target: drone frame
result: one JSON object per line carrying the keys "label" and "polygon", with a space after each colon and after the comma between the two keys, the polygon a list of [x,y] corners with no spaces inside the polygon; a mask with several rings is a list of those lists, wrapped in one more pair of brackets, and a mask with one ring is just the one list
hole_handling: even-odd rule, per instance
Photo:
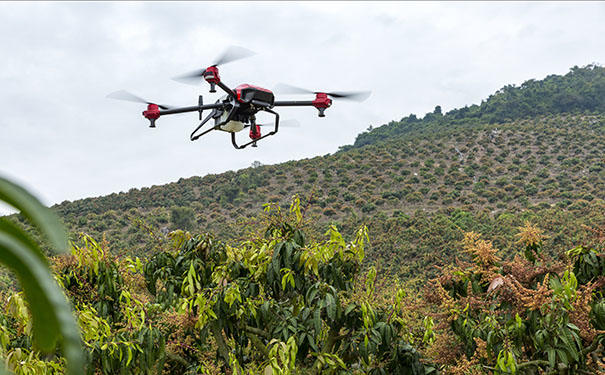
{"label": "drone frame", "polygon": [[[150,127],[155,127],[155,121],[162,116],[173,114],[192,112],[198,112],[201,122],[190,135],[190,140],[194,141],[213,130],[219,130],[231,133],[231,139],[233,146],[237,149],[242,149],[250,145],[256,147],[257,142],[265,138],[277,134],[279,127],[279,114],[271,109],[275,107],[298,106],[311,106],[317,108],[319,112],[319,117],[325,117],[325,110],[333,104],[327,93],[315,93],[315,100],[297,101],[274,101],[270,103],[254,99],[248,103],[242,102],[237,93],[222,82],[220,78],[217,66],[213,65],[205,69],[202,74],[203,78],[210,84],[210,93],[216,92],[216,85],[227,94],[227,99],[211,104],[203,104],[203,96],[199,96],[198,105],[178,108],[161,109],[157,104],[148,104],[147,110],[141,114],[150,121]],[[245,103],[250,106],[252,112],[244,125],[244,129],[250,127],[250,142],[239,145],[236,140],[235,132],[222,129],[221,126],[232,120],[240,105]],[[266,134],[261,136],[256,123],[255,114],[262,111],[275,115],[275,125],[273,130]],[[215,120],[214,126],[201,133],[195,134],[211,119]],[[202,120],[202,114],[205,109],[213,111]],[[218,119],[229,109],[227,117],[222,121]]]}

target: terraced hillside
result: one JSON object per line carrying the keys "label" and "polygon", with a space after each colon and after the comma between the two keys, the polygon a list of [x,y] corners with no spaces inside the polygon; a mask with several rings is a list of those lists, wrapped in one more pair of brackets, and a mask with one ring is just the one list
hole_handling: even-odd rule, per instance
{"label": "terraced hillside", "polygon": [[233,239],[244,233],[241,221],[257,214],[267,201],[287,207],[293,194],[300,194],[304,203],[310,203],[307,213],[321,232],[330,223],[336,223],[346,234],[362,222],[369,224],[372,242],[369,258],[405,276],[432,270],[430,266],[451,260],[450,250],[462,237],[462,230],[474,230],[488,235],[498,247],[507,250],[515,246],[517,228],[528,219],[546,230],[549,249],[562,250],[583,239],[582,225],[604,221],[605,175],[605,69],[597,66],[574,68],[566,76],[550,76],[541,81],[528,81],[519,87],[507,86],[482,103],[443,114],[439,108],[420,119],[410,116],[359,135],[356,142],[331,155],[273,165],[253,167],[234,172],[183,179],[170,184],[55,205],[72,232],[84,231],[98,238],[105,235],[113,248],[141,254],[150,248],[150,228],[157,238],[175,228],[213,232]]}

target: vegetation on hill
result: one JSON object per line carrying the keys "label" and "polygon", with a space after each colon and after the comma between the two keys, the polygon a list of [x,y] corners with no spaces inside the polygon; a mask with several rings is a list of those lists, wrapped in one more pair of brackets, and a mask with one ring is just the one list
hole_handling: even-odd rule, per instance
{"label": "vegetation on hill", "polygon": [[393,121],[388,124],[358,135],[353,146],[346,146],[342,149],[362,146],[414,131],[428,132],[435,131],[441,131],[443,127],[463,127],[480,123],[503,123],[542,116],[569,113],[605,112],[605,68],[594,64],[583,67],[573,67],[565,76],[551,75],[542,80],[531,79],[525,82],[521,86],[509,85],[505,86],[489,97],[479,105],[474,105],[452,110],[443,115],[440,106],[436,106],[433,113],[427,113],[421,120],[413,114],[403,118],[398,122]]}
{"label": "vegetation on hill", "polygon": [[322,157],[180,180],[175,183],[63,204],[54,207],[74,234],[82,231],[98,238],[105,235],[114,250],[141,254],[149,249],[150,230],[160,237],[176,228],[208,230],[226,239],[236,238],[240,227],[246,225],[244,218],[251,216],[267,201],[286,205],[290,195],[299,193],[319,227],[333,223],[348,236],[362,224],[368,225],[375,238],[368,253],[367,262],[397,260],[397,266],[404,266],[400,273],[424,273],[429,265],[451,261],[452,250],[464,231],[476,231],[492,235],[497,246],[510,254],[515,228],[525,220],[544,221],[549,239],[548,248],[561,252],[573,245],[582,224],[590,225],[603,216],[603,200],[605,196],[605,163],[602,155],[605,148],[605,116],[601,114],[568,114],[542,117],[500,124],[485,124],[463,129],[444,129],[440,133],[424,134],[411,133],[399,138]]}
{"label": "vegetation on hill", "polygon": [[[465,232],[458,251],[459,261],[444,268],[439,279],[402,282],[395,277],[386,277],[374,268],[360,272],[369,235],[363,226],[349,242],[332,226],[319,241],[311,240],[308,232],[310,221],[295,199],[289,211],[270,204],[257,226],[243,236],[248,239],[233,247],[207,234],[195,235],[179,230],[170,233],[170,243],[159,243],[154,254],[143,258],[113,255],[106,244],[85,236],[72,245],[72,256],[52,259],[55,275],[74,306],[86,352],[88,374],[395,374],[590,374],[605,370],[602,360],[605,348],[605,241],[605,226],[585,230],[590,234],[586,242],[555,259],[548,257],[541,229],[528,223],[517,230],[514,261],[502,260],[493,244],[474,232]],[[7,304],[0,314],[0,353],[16,374],[63,374],[63,360],[57,353],[44,357],[31,345],[29,315],[20,293],[10,292],[0,296]]]}

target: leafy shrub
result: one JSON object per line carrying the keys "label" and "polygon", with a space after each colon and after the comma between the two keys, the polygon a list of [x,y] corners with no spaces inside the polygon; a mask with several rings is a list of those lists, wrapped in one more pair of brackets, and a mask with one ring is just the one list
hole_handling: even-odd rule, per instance
{"label": "leafy shrub", "polygon": [[527,222],[520,230],[518,243],[523,247],[522,256],[517,255],[513,261],[502,261],[490,241],[482,240],[478,234],[470,231],[464,235],[464,252],[472,261],[461,263],[433,281],[426,291],[428,300],[440,307],[440,312],[432,317],[437,321],[435,342],[429,350],[446,369],[480,373],[486,368],[501,374],[514,374],[558,371],[563,368],[570,373],[594,373],[600,365],[592,360],[592,355],[600,352],[599,343],[605,340],[605,334],[600,329],[601,320],[605,323],[605,301],[602,296],[605,291],[605,261],[595,248],[579,247],[569,251],[568,255],[573,262],[573,273],[566,265],[543,256],[542,231]]}

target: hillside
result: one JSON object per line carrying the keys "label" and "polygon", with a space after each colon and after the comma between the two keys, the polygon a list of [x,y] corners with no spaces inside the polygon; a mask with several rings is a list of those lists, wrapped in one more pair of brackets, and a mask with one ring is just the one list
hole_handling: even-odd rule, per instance
{"label": "hillside", "polygon": [[440,105],[436,106],[434,112],[426,114],[421,120],[413,114],[403,118],[398,122],[393,121],[385,126],[360,134],[357,138],[353,146],[347,146],[343,148],[356,147],[378,142],[383,139],[411,132],[427,132],[442,131],[444,127],[472,125],[479,123],[503,123],[526,118],[567,113],[596,112],[601,113],[605,112],[605,69],[596,65],[589,65],[582,68],[575,66],[565,76],[551,75],[542,80],[531,79],[519,86],[507,85],[480,103],[449,111],[443,117]]}
{"label": "hillside", "polygon": [[359,135],[354,145],[344,147],[332,155],[180,180],[175,183],[64,203],[54,206],[72,232],[84,231],[96,238],[105,236],[113,249],[133,253],[146,252],[151,246],[150,228],[157,236],[176,228],[213,232],[227,238],[236,238],[244,233],[242,220],[257,214],[267,201],[287,207],[293,194],[300,194],[304,204],[310,203],[307,214],[322,232],[330,222],[349,235],[360,223],[367,223],[373,237],[368,259],[407,276],[430,270],[432,265],[451,260],[451,251],[462,238],[462,231],[474,230],[492,238],[495,245],[506,252],[516,240],[515,233],[525,220],[538,223],[546,230],[548,246],[555,254],[583,240],[582,225],[603,222],[605,190],[605,69],[593,65],[582,68],[573,67],[565,76],[550,76],[541,81],[531,80],[518,87],[506,86],[480,104],[442,114],[440,107],[420,119],[412,115]]}

